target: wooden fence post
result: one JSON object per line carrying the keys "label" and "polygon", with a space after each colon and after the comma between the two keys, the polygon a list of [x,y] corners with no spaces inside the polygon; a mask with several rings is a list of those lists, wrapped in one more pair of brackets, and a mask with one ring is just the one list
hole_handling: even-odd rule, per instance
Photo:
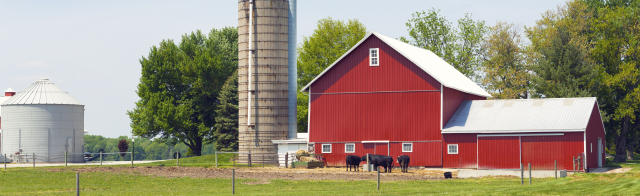
{"label": "wooden fence post", "polygon": [[79,181],[80,183],[79,178],[79,173],[76,173],[76,195],[79,196],[80,194],[80,192],[79,187],[80,189]]}
{"label": "wooden fence post", "polygon": [[288,168],[288,151],[285,155],[285,168]]}
{"label": "wooden fence post", "polygon": [[522,163],[521,164],[521,185],[523,185],[524,181],[524,167]]}
{"label": "wooden fence post", "polygon": [[380,186],[380,171],[378,168],[377,173],[377,190],[379,190]]}
{"label": "wooden fence post", "polygon": [[528,163],[529,171],[529,180],[530,186],[532,183],[532,174],[531,167],[531,163]]}
{"label": "wooden fence post", "polygon": [[232,194],[236,195],[235,194],[235,169],[232,169]]}
{"label": "wooden fence post", "polygon": [[557,172],[557,160],[554,160],[554,167],[555,179],[558,179]]}

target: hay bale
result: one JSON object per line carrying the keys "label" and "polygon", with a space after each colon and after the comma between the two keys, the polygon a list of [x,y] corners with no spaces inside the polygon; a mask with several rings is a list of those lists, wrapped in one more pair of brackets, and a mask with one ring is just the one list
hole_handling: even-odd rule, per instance
{"label": "hay bale", "polygon": [[308,155],[309,154],[308,151],[304,150],[300,149],[302,150],[299,150],[295,153],[298,154],[307,154]]}
{"label": "hay bale", "polygon": [[318,160],[312,157],[306,156],[304,156],[299,159],[301,162],[318,162]]}

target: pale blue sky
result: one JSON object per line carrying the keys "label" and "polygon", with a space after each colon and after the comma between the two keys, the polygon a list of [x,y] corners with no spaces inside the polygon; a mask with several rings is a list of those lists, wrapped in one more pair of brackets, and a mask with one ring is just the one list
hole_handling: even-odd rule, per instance
{"label": "pale blue sky", "polygon": [[[125,112],[132,109],[138,98],[135,92],[140,76],[139,58],[147,56],[150,47],[165,39],[179,40],[181,35],[198,29],[207,32],[213,28],[237,25],[237,0],[181,1],[122,1],[118,0],[102,1],[20,1],[0,0],[0,93],[10,87],[18,92],[40,78],[46,77],[85,104],[85,128],[92,134],[114,137],[130,134],[129,119]],[[416,1],[402,0],[388,1],[370,0],[366,1],[344,0],[331,0],[317,1],[299,0],[298,5],[298,42],[302,42],[302,37],[311,35],[318,20],[330,16],[338,20],[358,19],[371,31],[375,31],[391,37],[407,36],[405,24],[413,12],[435,8],[450,21],[455,22],[466,13],[472,13],[474,20],[484,20],[489,26],[498,21],[506,21],[528,26],[534,25],[544,11],[564,5],[564,0],[517,1],[512,0]]]}

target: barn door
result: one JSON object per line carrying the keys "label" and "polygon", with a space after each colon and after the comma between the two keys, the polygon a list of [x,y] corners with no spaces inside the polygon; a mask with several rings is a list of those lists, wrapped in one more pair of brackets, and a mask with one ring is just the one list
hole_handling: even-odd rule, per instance
{"label": "barn door", "polygon": [[565,163],[563,157],[564,150],[563,149],[563,136],[545,136],[521,136],[522,162],[526,167],[530,162],[533,170],[554,170],[554,161],[557,161],[558,169],[567,169],[562,167]]}
{"label": "barn door", "polygon": [[389,146],[389,144],[387,143],[375,143],[375,153],[373,154],[381,155],[385,155],[389,156],[389,150],[388,152]]}
{"label": "barn door", "polygon": [[520,142],[518,136],[510,136],[488,137],[482,137],[478,136],[478,169],[520,169]]}

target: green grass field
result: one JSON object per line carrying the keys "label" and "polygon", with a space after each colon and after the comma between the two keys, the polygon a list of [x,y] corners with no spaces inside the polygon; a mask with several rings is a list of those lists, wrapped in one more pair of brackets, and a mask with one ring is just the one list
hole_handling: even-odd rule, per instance
{"label": "green grass field", "polygon": [[[520,178],[497,178],[463,179],[432,181],[409,181],[381,182],[381,191],[376,191],[376,181],[347,181],[273,180],[266,184],[245,184],[254,180],[236,180],[236,193],[240,195],[420,195],[449,194],[458,195],[564,195],[570,194],[585,195],[635,195],[640,194],[640,161],[631,161],[623,164],[611,164],[607,166],[624,167],[632,167],[632,171],[621,174],[581,174],[557,180],[550,178],[533,180],[533,185],[520,185]],[[167,178],[141,175],[133,175],[126,172],[116,173],[95,172],[81,174],[81,190],[83,195],[220,195],[231,194],[231,179],[221,179]],[[42,195],[55,194],[70,195],[75,194],[75,172],[53,172],[45,171],[46,168],[16,168],[5,171],[0,169],[0,195]],[[210,162],[213,156],[187,158],[180,161],[182,166],[208,167],[214,164]],[[175,165],[175,160],[136,165],[160,165],[171,166]],[[219,163],[225,167],[229,166],[228,157],[225,162],[219,157]]]}

